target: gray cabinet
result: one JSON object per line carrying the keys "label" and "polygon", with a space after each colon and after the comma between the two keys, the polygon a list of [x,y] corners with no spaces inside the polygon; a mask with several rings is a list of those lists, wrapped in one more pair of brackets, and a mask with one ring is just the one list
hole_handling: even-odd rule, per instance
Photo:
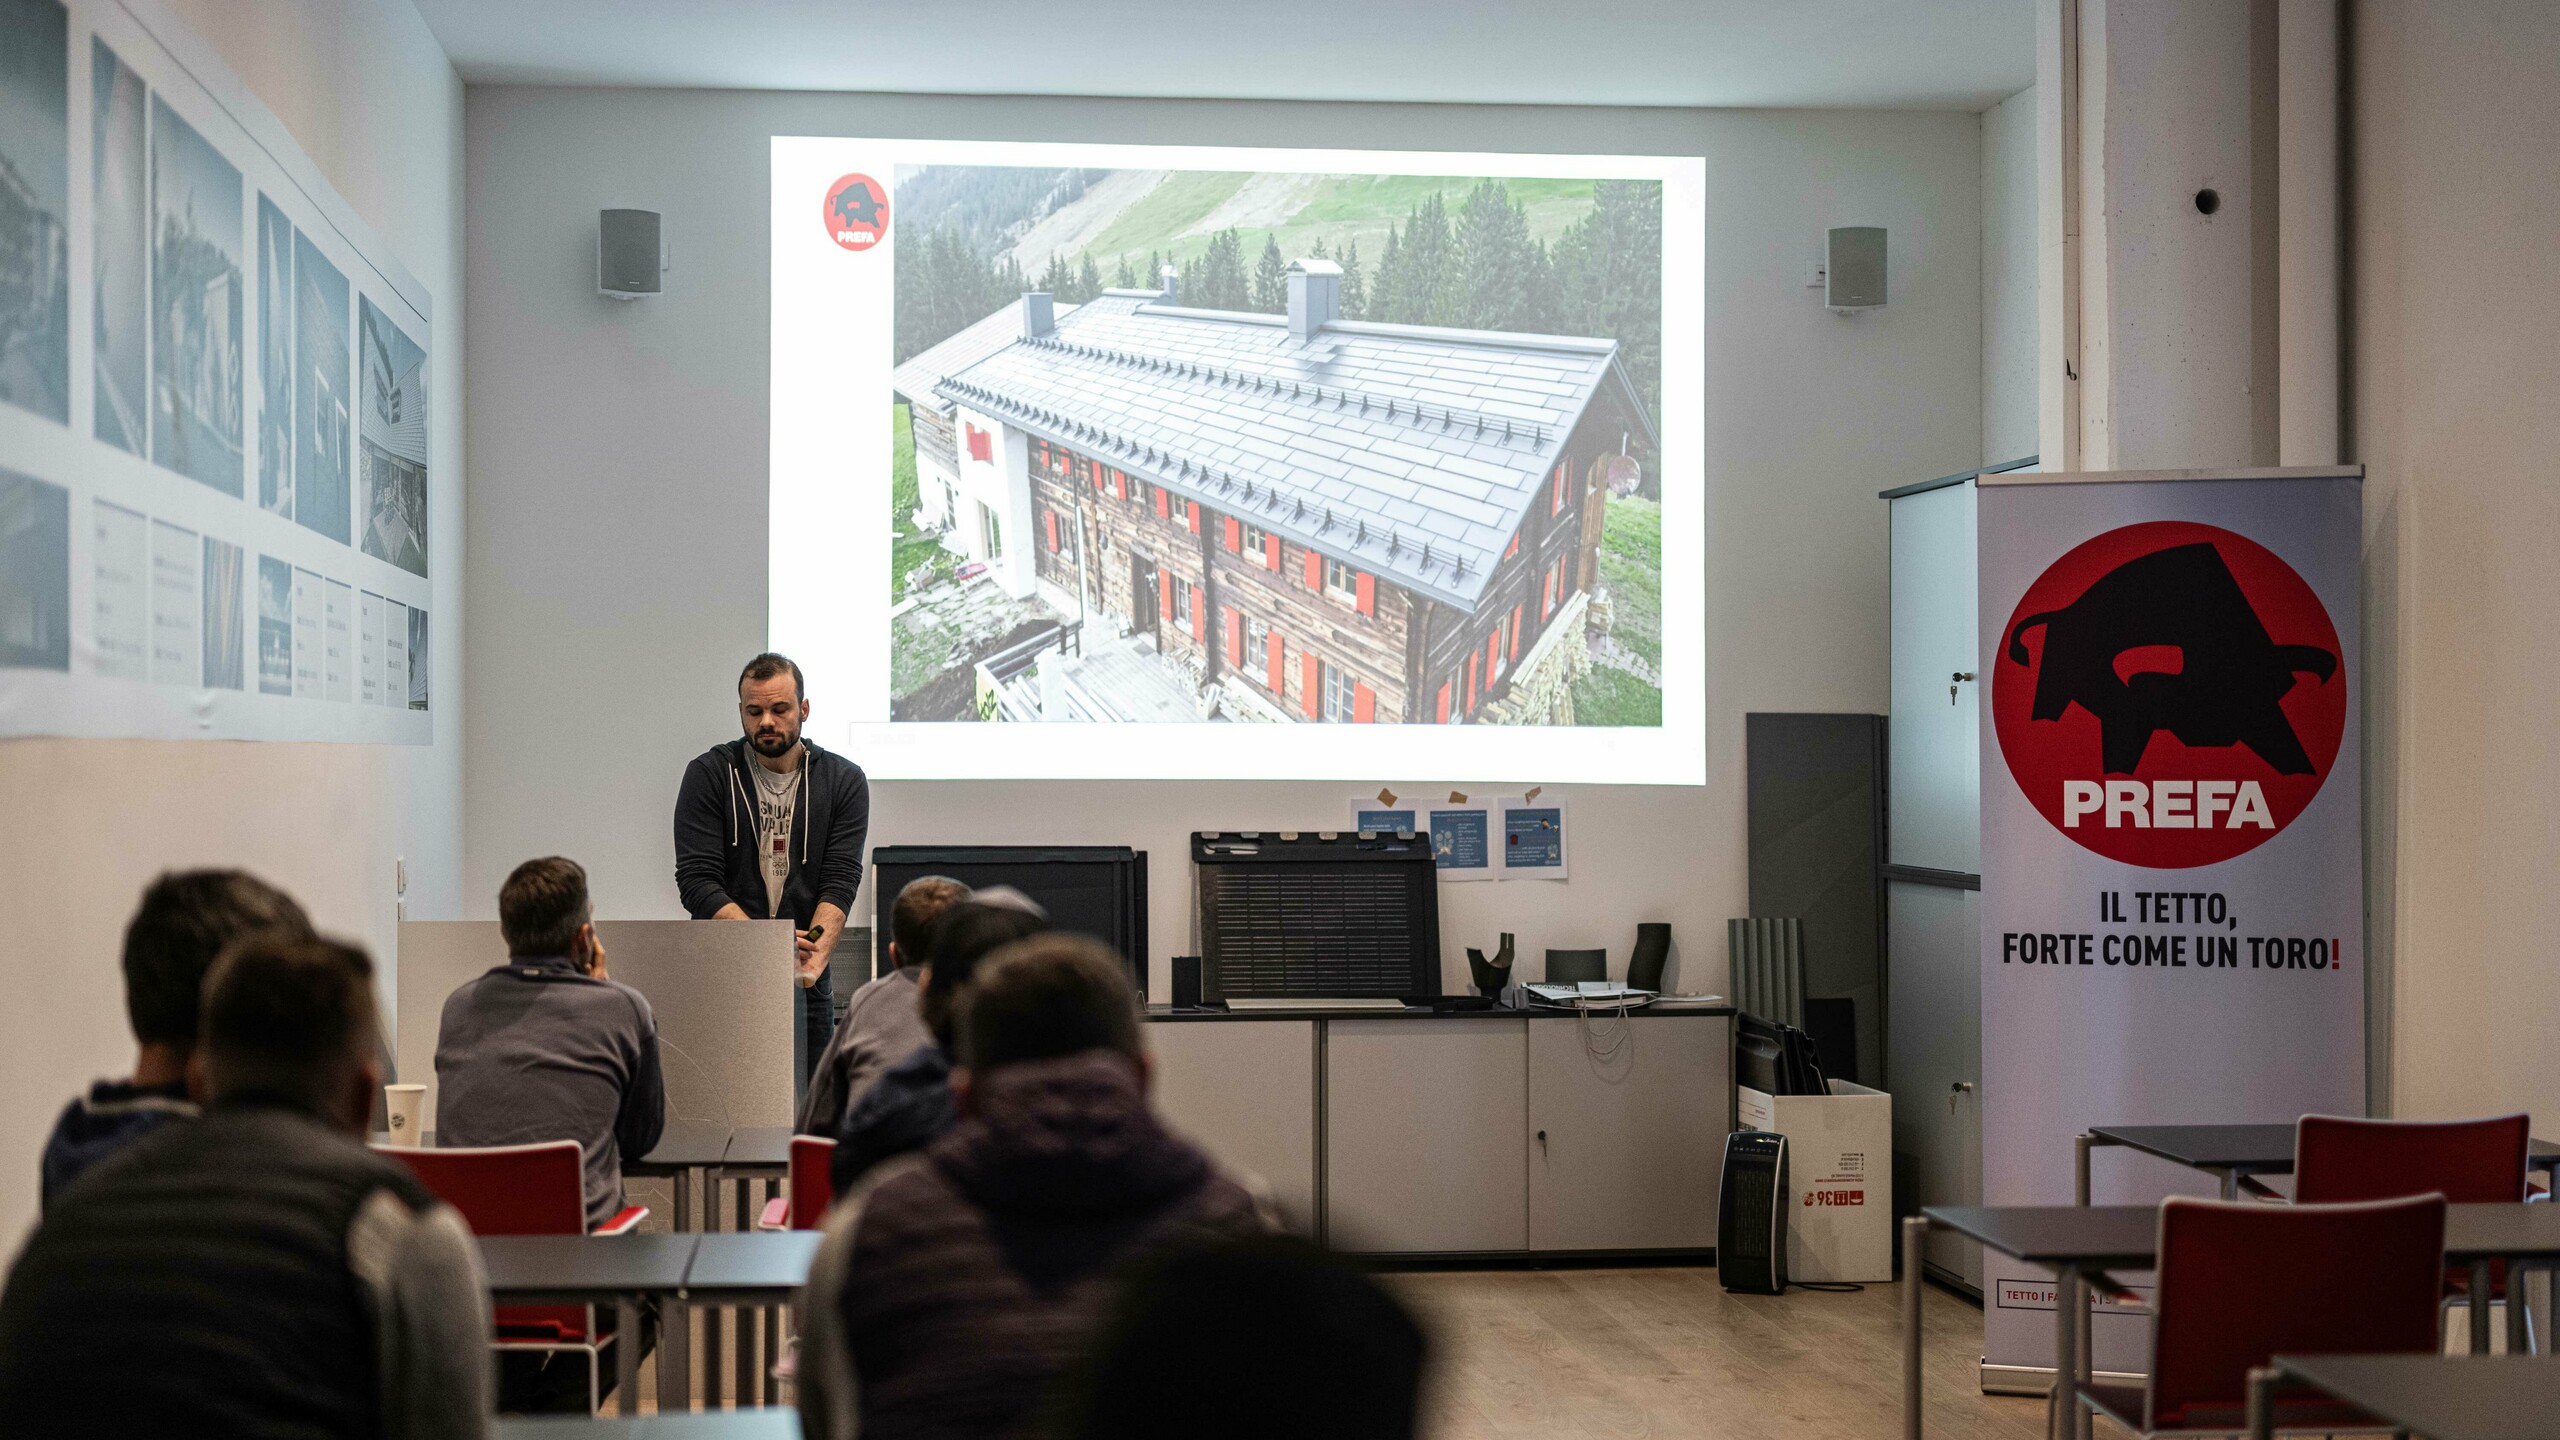
{"label": "gray cabinet", "polygon": [[1337,1249],[1373,1252],[1438,1253],[1518,1251],[1527,1247],[1526,1029],[1547,1027],[1516,1019],[1328,1020],[1324,1176],[1327,1240]]}
{"label": "gray cabinet", "polygon": [[1174,1129],[1198,1142],[1225,1166],[1260,1178],[1291,1225],[1310,1235],[1318,1231],[1318,1021],[1300,1019],[1242,1023],[1161,1024],[1149,1026],[1149,1041],[1156,1061],[1154,1095],[1159,1110]]}
{"label": "gray cabinet", "polygon": [[1527,1022],[1528,1246],[1535,1250],[1632,1250],[1712,1247],[1716,1242],[1716,1195],[1723,1140],[1729,1129],[1730,1026],[1681,1018],[1639,1016],[1621,1020]]}

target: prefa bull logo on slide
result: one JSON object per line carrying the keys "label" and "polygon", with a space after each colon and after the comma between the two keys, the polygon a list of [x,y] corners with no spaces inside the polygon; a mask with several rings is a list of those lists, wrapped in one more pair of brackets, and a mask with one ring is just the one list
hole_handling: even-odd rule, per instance
{"label": "prefa bull logo on slide", "polygon": [[2000,636],[1991,695],[1995,733],[2014,779],[2047,820],[2086,849],[2124,863],[2169,870],[2216,863],[2247,852],[2282,831],[2314,798],[2336,762],[2349,701],[2336,628],[2316,594],[2287,563],[2248,537],[2201,523],[2161,521],[2123,527],[2089,539],[2058,560],[2029,587]]}
{"label": "prefa bull logo on slide", "polygon": [[886,190],[868,175],[853,173],[842,176],[829,187],[824,202],[824,220],[828,236],[843,249],[861,252],[875,247],[885,234],[889,223],[889,204]]}

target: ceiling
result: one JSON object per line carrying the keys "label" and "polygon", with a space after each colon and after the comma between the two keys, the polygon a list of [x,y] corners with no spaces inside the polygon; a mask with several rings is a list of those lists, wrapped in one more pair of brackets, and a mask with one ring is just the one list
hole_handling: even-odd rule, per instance
{"label": "ceiling", "polygon": [[1661,106],[1982,108],[2033,83],[2033,0],[1337,0],[1244,6],[1213,0],[899,0],[414,0],[466,82],[934,93]]}

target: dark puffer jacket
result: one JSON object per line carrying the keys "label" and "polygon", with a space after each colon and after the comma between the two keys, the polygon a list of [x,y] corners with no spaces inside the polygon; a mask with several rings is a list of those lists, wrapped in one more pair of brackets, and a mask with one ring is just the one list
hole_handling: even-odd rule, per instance
{"label": "dark puffer jacket", "polygon": [[922,1154],[889,1164],[836,1211],[811,1277],[800,1401],[807,1435],[822,1440],[858,1433],[866,1440],[977,1440],[1028,1434],[1051,1383],[1090,1339],[1111,1296],[1114,1271],[1156,1246],[1273,1230],[1269,1209],[1192,1145],[1170,1134],[1149,1110],[1133,1063],[1112,1051],[1007,1066],[981,1079],[973,1114]]}

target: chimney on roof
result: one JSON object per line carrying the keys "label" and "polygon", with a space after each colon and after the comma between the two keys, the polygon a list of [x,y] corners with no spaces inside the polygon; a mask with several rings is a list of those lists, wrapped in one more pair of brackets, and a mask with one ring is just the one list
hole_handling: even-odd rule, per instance
{"label": "chimney on roof", "polygon": [[1169,264],[1160,269],[1162,304],[1175,305],[1179,303],[1178,288],[1178,273],[1175,267]]}
{"label": "chimney on roof", "polygon": [[1337,264],[1327,259],[1303,258],[1291,262],[1286,273],[1288,323],[1292,335],[1301,341],[1312,339],[1323,326],[1339,318],[1339,297],[1342,272]]}
{"label": "chimney on roof", "polygon": [[1054,314],[1053,297],[1049,292],[1024,292],[1021,298],[1022,331],[1024,338],[1035,339],[1050,335],[1054,329]]}

